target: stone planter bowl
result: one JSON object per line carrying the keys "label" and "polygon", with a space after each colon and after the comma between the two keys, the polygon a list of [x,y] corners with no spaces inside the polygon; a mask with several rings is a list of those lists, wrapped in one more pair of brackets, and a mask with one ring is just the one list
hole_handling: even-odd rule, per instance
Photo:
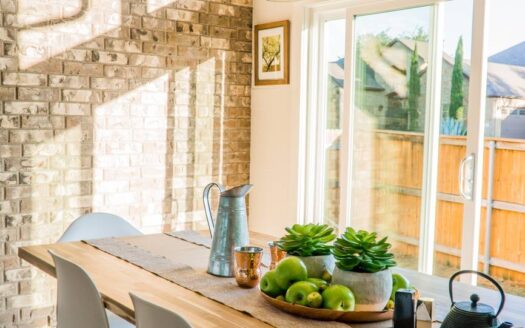
{"label": "stone planter bowl", "polygon": [[308,277],[313,278],[321,278],[324,272],[327,271],[331,274],[333,272],[335,265],[335,261],[332,255],[330,254],[328,255],[324,255],[303,257],[299,257],[303,262],[307,268],[308,273]]}
{"label": "stone planter bowl", "polygon": [[345,271],[335,267],[332,279],[332,284],[338,284],[346,286],[350,288],[354,294],[356,300],[355,311],[382,311],[390,298],[393,284],[391,271],[387,269],[376,273],[365,273]]}

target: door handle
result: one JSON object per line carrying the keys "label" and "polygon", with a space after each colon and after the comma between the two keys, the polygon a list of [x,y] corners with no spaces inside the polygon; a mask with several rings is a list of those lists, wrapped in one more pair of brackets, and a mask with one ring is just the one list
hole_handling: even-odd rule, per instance
{"label": "door handle", "polygon": [[475,158],[474,154],[470,154],[464,158],[461,162],[459,168],[459,192],[462,197],[467,200],[473,200],[473,188],[474,178],[473,176],[474,172]]}

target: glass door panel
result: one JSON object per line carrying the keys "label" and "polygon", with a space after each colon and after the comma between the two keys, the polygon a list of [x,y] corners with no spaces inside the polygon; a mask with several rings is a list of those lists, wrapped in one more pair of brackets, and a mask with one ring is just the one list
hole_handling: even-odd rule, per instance
{"label": "glass door panel", "polygon": [[525,10],[525,2],[521,0],[499,0],[490,2],[488,14],[489,28],[487,38],[487,52],[488,58],[485,127],[485,157],[483,197],[484,201],[484,214],[481,223],[479,269],[490,274],[501,283],[507,293],[525,296],[525,114],[525,21],[522,14]]}
{"label": "glass door panel", "polygon": [[468,105],[469,80],[468,75],[470,65],[471,51],[473,0],[455,0],[443,3],[443,48],[438,57],[442,60],[441,85],[441,108],[440,123],[439,156],[435,235],[433,274],[448,277],[460,268],[460,263],[464,206],[463,199],[459,193],[459,165],[466,155],[467,133],[467,114],[470,109]]}
{"label": "glass door panel", "polygon": [[351,96],[350,120],[351,140],[350,147],[352,168],[350,186],[351,190],[350,225],[355,228],[377,231],[380,235],[389,236],[399,265],[408,268],[417,269],[420,233],[421,196],[422,190],[426,127],[425,120],[428,110],[427,86],[430,80],[428,72],[430,53],[433,7],[420,7],[366,15],[356,15],[354,21],[354,49],[353,92]]}
{"label": "glass door panel", "polygon": [[323,53],[321,66],[324,73],[323,87],[321,101],[321,106],[324,106],[325,121],[322,150],[324,154],[324,180],[323,184],[324,192],[323,222],[335,227],[339,226],[340,184],[340,167],[341,129],[341,111],[343,106],[344,92],[344,71],[345,37],[346,19],[325,20],[322,35]]}

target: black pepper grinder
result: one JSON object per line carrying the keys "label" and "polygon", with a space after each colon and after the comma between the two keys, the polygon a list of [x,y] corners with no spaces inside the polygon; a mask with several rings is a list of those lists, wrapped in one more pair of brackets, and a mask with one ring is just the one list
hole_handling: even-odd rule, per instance
{"label": "black pepper grinder", "polygon": [[415,291],[411,289],[401,289],[396,292],[395,296],[394,309],[393,324],[394,328],[416,328],[416,302]]}

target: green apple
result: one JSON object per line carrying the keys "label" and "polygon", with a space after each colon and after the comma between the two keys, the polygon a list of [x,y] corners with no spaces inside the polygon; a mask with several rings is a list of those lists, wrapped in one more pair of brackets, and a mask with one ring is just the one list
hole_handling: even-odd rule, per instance
{"label": "green apple", "polygon": [[273,270],[266,273],[265,273],[261,279],[259,286],[260,286],[261,291],[268,295],[272,297],[275,297],[283,293],[283,291],[279,286],[276,281],[276,272]]}
{"label": "green apple", "polygon": [[326,270],[325,270],[322,275],[321,278],[322,279],[327,282],[331,282],[332,278],[332,275]]}
{"label": "green apple", "polygon": [[348,287],[341,285],[331,285],[322,293],[323,303],[323,308],[340,311],[353,311],[355,307],[355,298],[353,293]]}
{"label": "green apple", "polygon": [[393,310],[394,308],[394,302],[393,300],[389,300],[386,305],[385,308],[387,310]]}
{"label": "green apple", "polygon": [[313,292],[307,295],[307,305],[308,307],[317,308],[321,307],[323,300],[322,295],[318,292]]}
{"label": "green apple", "polygon": [[303,281],[307,279],[307,269],[305,265],[299,258],[291,256],[292,257],[287,257],[279,262],[275,270],[276,273],[275,278],[278,285],[281,289],[286,290],[294,283],[299,281]]}
{"label": "green apple", "polygon": [[307,278],[309,279],[305,280],[313,283],[318,287],[321,292],[325,290],[328,286],[328,282],[327,282],[324,280],[317,278]]}
{"label": "green apple", "polygon": [[397,273],[393,273],[392,276],[393,286],[391,295],[390,299],[395,301],[395,295],[398,289],[406,289],[410,288],[410,283],[408,279],[401,274]]}
{"label": "green apple", "polygon": [[276,299],[281,301],[285,301],[285,297],[282,295],[280,295],[276,297]]}
{"label": "green apple", "polygon": [[310,293],[317,292],[318,290],[317,286],[311,282],[305,281],[300,281],[294,283],[287,291],[285,296],[285,300],[290,303],[295,304],[304,305],[302,306],[307,306],[308,302],[308,296]]}

